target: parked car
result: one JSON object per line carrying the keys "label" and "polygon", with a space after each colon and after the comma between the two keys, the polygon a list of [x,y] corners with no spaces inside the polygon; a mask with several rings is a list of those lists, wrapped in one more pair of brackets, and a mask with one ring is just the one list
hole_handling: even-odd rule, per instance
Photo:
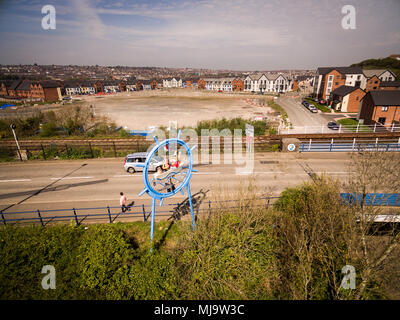
{"label": "parked car", "polygon": [[318,111],[318,110],[313,104],[309,104],[308,108],[310,112],[315,113],[319,112]]}
{"label": "parked car", "polygon": [[328,126],[328,128],[333,130],[337,130],[339,129],[339,125],[334,121],[330,121],[327,126]]}
{"label": "parked car", "polygon": [[[140,153],[135,153],[129,154],[125,157],[124,162],[124,168],[127,172],[131,173],[135,173],[137,171],[143,171],[142,167],[137,166],[138,163],[145,164],[148,153],[144,152],[138,152]],[[163,157],[156,156],[154,157],[153,157],[152,161],[149,166],[149,171],[162,171],[162,165],[164,161]]]}
{"label": "parked car", "polygon": [[309,103],[308,102],[304,100],[302,103],[307,109],[309,105]]}

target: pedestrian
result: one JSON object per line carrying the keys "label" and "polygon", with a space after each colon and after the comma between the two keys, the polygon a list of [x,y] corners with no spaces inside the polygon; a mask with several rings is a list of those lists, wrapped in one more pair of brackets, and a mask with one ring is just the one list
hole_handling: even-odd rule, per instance
{"label": "pedestrian", "polygon": [[135,201],[133,201],[129,204],[127,206],[127,199],[123,192],[120,192],[120,202],[122,213],[125,213],[126,211],[130,211],[132,206],[134,205]]}
{"label": "pedestrian", "polygon": [[125,213],[127,209],[128,209],[126,205],[127,203],[127,199],[123,192],[120,192],[120,202],[122,213]]}

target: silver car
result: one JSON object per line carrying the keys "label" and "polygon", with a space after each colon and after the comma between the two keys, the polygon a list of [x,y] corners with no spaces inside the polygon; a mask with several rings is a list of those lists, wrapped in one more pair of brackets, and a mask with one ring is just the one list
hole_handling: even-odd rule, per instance
{"label": "silver car", "polygon": [[[148,154],[145,152],[141,152],[139,153],[135,153],[129,154],[125,157],[124,162],[124,168],[127,172],[131,173],[135,173],[137,171],[143,171],[143,167],[140,167],[136,165],[139,164],[144,164],[146,160]],[[162,165],[164,161],[163,157],[155,156],[151,161],[150,165],[149,166],[149,171],[162,171]]]}

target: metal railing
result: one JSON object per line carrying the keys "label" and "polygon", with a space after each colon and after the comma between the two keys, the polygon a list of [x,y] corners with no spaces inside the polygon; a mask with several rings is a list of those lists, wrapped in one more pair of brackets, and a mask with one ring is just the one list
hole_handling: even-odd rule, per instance
{"label": "metal railing", "polygon": [[300,145],[300,152],[360,152],[364,151],[377,152],[400,152],[400,138],[398,139],[377,138],[373,140],[369,140],[353,138],[353,140],[339,140],[331,139],[331,141],[320,141],[311,139],[307,142],[302,142]]}
{"label": "metal railing", "polygon": [[339,128],[335,130],[331,129],[326,125],[314,126],[302,126],[288,127],[284,128],[282,127],[278,128],[278,134],[313,134],[311,133],[319,134],[326,134],[349,133],[373,133],[380,132],[378,133],[400,132],[400,124],[382,125],[377,123],[373,125],[366,125],[362,124],[354,125],[343,125],[339,124]]}
{"label": "metal railing", "polygon": [[[149,218],[151,214],[151,205],[146,205],[142,204],[129,207],[130,210],[123,213],[120,206],[111,206],[88,208],[77,208],[44,210],[37,210],[13,212],[6,212],[0,211],[1,223],[4,225],[16,223],[39,223],[43,226],[57,222],[72,222],[77,226],[82,224],[83,222],[94,221],[98,223],[112,223],[118,219],[123,220],[135,218],[138,220],[146,222]],[[245,206],[252,201],[251,208],[262,207],[268,208],[279,197],[260,197],[262,198],[250,199],[212,201],[201,201],[201,203],[192,198],[195,213],[205,212],[211,214],[214,210],[225,209],[233,209]],[[163,204],[171,209],[167,210],[156,210],[155,217],[166,217],[179,219],[183,216],[191,213],[187,201],[182,208],[182,203]]]}
{"label": "metal railing", "polygon": [[[132,210],[122,213],[120,206],[112,206],[89,208],[56,209],[52,210],[39,210],[15,212],[0,212],[2,225],[21,223],[40,223],[42,227],[55,222],[72,222],[77,226],[83,224],[84,221],[92,220],[96,223],[112,223],[118,219],[123,220],[127,218],[137,218],[146,222],[149,218],[151,214],[151,206],[143,204],[129,207]],[[224,200],[216,201],[206,201],[196,202],[195,198],[193,203],[196,216],[200,213],[208,213],[210,216],[213,212],[227,209],[250,208],[263,208],[268,209],[279,197],[263,197],[251,199]],[[340,193],[343,203],[350,205],[362,201],[368,206],[400,207],[400,194],[396,193],[368,194],[364,197],[350,193]],[[164,205],[173,208],[169,210],[156,210],[155,218],[166,217],[179,220],[186,214],[190,215],[190,209],[186,200],[181,203],[168,204]],[[400,222],[400,215],[378,215],[374,218],[376,222]],[[58,213],[62,215],[54,215]],[[24,217],[18,216],[24,215]]]}

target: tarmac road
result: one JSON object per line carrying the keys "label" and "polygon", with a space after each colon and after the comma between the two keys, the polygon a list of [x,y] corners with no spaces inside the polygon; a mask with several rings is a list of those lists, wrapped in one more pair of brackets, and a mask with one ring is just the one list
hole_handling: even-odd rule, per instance
{"label": "tarmac road", "polygon": [[[103,159],[40,161],[33,161],[25,163],[12,163],[0,164],[0,208],[4,213],[29,210],[64,209],[113,206],[119,206],[119,192],[124,191],[129,201],[135,200],[135,205],[150,205],[151,199],[146,195],[138,197],[139,192],[143,189],[142,173],[129,174],[124,171],[122,158]],[[289,154],[281,153],[255,154],[254,169],[253,175],[244,175],[236,174],[237,164],[225,165],[221,164],[199,165],[195,167],[200,171],[194,174],[191,181],[192,195],[202,189],[211,191],[207,194],[208,200],[219,194],[222,188],[233,193],[254,178],[259,194],[265,196],[278,195],[287,187],[295,186],[310,179],[308,172],[320,173],[324,172],[342,179],[347,176],[349,159],[348,153],[331,153],[328,158],[326,153]],[[184,200],[187,196],[178,195],[166,200],[164,204],[175,203]]]}
{"label": "tarmac road", "polygon": [[332,120],[338,116],[334,114],[330,114],[312,113],[301,104],[302,100],[302,96],[291,93],[287,93],[289,94],[282,95],[277,99],[277,103],[283,107],[287,113],[290,121],[294,127],[315,126],[324,126],[328,131],[327,123]]}

